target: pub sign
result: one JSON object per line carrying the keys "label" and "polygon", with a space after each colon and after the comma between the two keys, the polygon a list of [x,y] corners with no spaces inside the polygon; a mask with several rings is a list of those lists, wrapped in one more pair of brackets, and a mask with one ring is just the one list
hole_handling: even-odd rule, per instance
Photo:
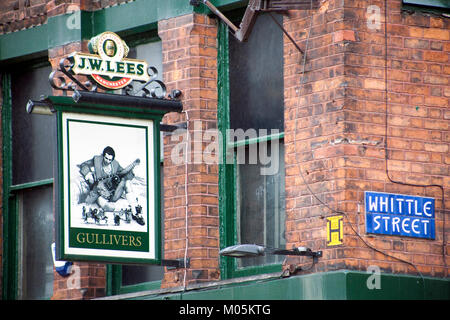
{"label": "pub sign", "polygon": [[[106,32],[90,40],[91,53],[74,53],[60,63],[60,69],[52,72],[50,82],[55,89],[74,91],[72,96],[50,96],[36,105],[47,104],[56,116],[57,128],[57,173],[55,178],[57,223],[56,254],[58,260],[73,261],[91,261],[111,263],[162,264],[161,260],[160,145],[160,123],[165,113],[182,111],[182,103],[175,98],[155,97],[155,93],[145,87],[156,85],[162,86],[162,91],[165,95],[165,85],[155,78],[155,67],[149,67],[145,61],[125,59],[129,48],[118,36],[110,32]],[[86,90],[87,86],[77,80],[75,76],[80,74],[87,75],[103,87],[116,89],[127,85],[125,93],[103,93]],[[60,80],[64,76],[70,78],[76,85]],[[89,88],[97,88],[89,84]]]}

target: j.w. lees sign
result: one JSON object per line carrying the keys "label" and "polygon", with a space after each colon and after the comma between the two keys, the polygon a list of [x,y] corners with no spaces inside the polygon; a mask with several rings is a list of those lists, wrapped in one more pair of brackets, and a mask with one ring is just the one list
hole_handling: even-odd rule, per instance
{"label": "j.w. lees sign", "polygon": [[134,59],[126,59],[129,49],[125,42],[116,34],[112,32],[105,32],[91,39],[88,46],[91,53],[73,53],[69,58],[73,63],[72,70],[74,74],[88,75],[100,85],[105,88],[110,89],[119,89],[125,87],[134,80],[146,82],[150,79],[148,72],[148,65],[146,61]]}

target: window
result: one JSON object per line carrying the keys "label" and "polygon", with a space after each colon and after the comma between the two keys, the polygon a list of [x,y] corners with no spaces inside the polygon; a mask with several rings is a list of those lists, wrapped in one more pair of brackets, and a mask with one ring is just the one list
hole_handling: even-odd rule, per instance
{"label": "window", "polygon": [[[112,278],[112,287],[110,291],[111,294],[120,294],[144,290],[159,289],[164,275],[164,267],[160,266],[154,266],[124,265],[120,266],[116,265],[111,267],[109,273]],[[127,58],[139,59],[147,61],[149,65],[154,67],[158,70],[158,75],[157,79],[162,81],[162,42],[158,40],[145,43],[139,43],[143,40],[128,41],[126,42],[135,44],[131,47]],[[161,167],[161,195],[163,197],[163,171]],[[163,199],[161,198],[161,212],[163,213]],[[163,216],[161,213],[162,220],[160,225],[164,227]],[[163,232],[161,232],[161,243],[163,243]],[[163,163],[161,159],[161,165],[162,167]]]}
{"label": "window", "polygon": [[54,240],[53,189],[53,166],[55,122],[52,117],[25,113],[26,102],[30,99],[38,99],[42,95],[51,95],[51,88],[47,80],[51,70],[50,65],[36,67],[27,66],[22,69],[15,68],[10,76],[5,77],[3,83],[4,88],[3,129],[4,160],[3,165],[5,193],[4,200],[4,213],[6,229],[4,250],[6,254],[3,279],[4,287],[3,295],[8,299],[49,299],[53,293],[53,264],[51,250],[51,245]]}
{"label": "window", "polygon": [[[219,32],[219,127],[224,137],[225,157],[220,172],[220,208],[224,233],[221,234],[221,247],[242,243],[260,244],[267,247],[278,248],[285,246],[284,154],[283,138],[284,134],[284,88],[283,65],[283,33],[268,15],[259,15],[247,42],[239,42],[228,32],[227,27],[221,24]],[[262,256],[264,257],[237,259],[222,257],[222,273],[226,278],[279,270],[282,260],[277,256]],[[276,15],[281,22],[281,15]]]}

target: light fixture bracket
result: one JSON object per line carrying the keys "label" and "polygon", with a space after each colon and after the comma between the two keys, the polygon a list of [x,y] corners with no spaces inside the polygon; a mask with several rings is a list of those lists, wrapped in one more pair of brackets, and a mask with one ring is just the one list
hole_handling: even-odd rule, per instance
{"label": "light fixture bracket", "polygon": [[263,256],[267,254],[277,255],[298,256],[307,256],[312,257],[315,261],[322,256],[322,251],[313,251],[309,248],[303,247],[298,247],[291,249],[271,248],[267,248],[259,245],[253,244],[238,244],[236,245],[230,246],[220,250],[219,254],[222,256],[227,256],[237,258],[242,258],[259,256]]}

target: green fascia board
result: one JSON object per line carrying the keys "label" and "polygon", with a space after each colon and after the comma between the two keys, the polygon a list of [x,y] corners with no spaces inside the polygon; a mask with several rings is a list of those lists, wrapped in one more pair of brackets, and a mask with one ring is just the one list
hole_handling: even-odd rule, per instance
{"label": "green fascia board", "polygon": [[47,36],[48,32],[48,25],[45,24],[40,26],[12,33],[8,33],[0,36],[0,61],[28,55],[36,54],[40,52],[48,50],[48,40]]}
{"label": "green fascia board", "polygon": [[158,290],[150,291],[146,295],[141,292],[135,296],[129,295],[122,298],[127,299],[154,300],[276,300],[401,300],[450,300],[450,279],[394,274],[380,274],[380,288],[369,289],[367,282],[372,273],[346,270],[335,271],[294,276],[283,278],[278,277],[247,282],[239,282],[231,284],[219,284],[211,288],[204,288],[197,290],[188,290],[180,292],[166,293],[158,293]]}
{"label": "green fascia board", "polygon": [[450,279],[446,279],[427,277],[422,277],[408,275],[382,274],[379,283],[379,288],[368,289],[367,282],[368,278],[371,274],[360,272],[350,272],[347,276],[347,296],[349,300],[435,300],[450,299]]}
{"label": "green fascia board", "polygon": [[47,22],[47,47],[52,48],[74,42],[92,38],[93,37],[92,30],[93,29],[92,25],[93,21],[92,17],[93,13],[85,11],[77,11],[72,13],[50,17]]}
{"label": "green fascia board", "polygon": [[[122,36],[127,36],[157,28],[158,21],[195,12],[207,14],[211,13],[201,5],[197,8],[190,5],[188,0],[184,1],[176,0],[138,0],[131,2],[95,11],[79,11],[51,17],[44,24],[27,29],[0,35],[0,62],[34,55],[44,52],[46,53],[48,49],[83,40],[87,40],[96,35],[106,31],[113,31]],[[237,7],[245,6],[248,1],[230,0],[218,0],[212,2],[220,9],[227,10]]]}
{"label": "green fascia board", "polygon": [[144,31],[148,29],[156,28],[156,25],[159,20],[163,20],[174,17],[192,13],[194,9],[189,3],[189,1],[169,0],[159,0],[155,1],[141,0],[136,1],[125,4],[107,8],[93,12],[93,34],[95,35],[106,31],[110,31],[126,35],[133,33]]}

